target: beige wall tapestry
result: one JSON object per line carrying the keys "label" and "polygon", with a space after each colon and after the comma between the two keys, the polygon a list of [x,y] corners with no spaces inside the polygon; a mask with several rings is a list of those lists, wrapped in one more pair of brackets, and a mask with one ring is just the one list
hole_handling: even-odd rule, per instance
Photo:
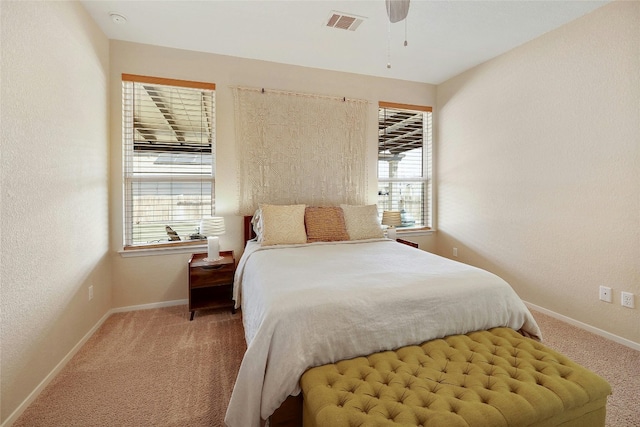
{"label": "beige wall tapestry", "polygon": [[367,101],[263,89],[234,87],[235,127],[238,161],[239,215],[252,215],[260,203],[283,204],[305,204],[315,206],[339,205],[340,203],[361,204],[366,202],[366,151]]}

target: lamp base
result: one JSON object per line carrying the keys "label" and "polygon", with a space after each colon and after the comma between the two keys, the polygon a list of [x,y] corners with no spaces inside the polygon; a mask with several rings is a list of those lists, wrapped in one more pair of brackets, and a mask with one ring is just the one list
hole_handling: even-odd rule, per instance
{"label": "lamp base", "polygon": [[223,256],[219,256],[216,258],[211,258],[207,257],[203,259],[203,261],[208,262],[214,262],[219,261],[224,259],[224,257]]}
{"label": "lamp base", "polygon": [[396,240],[397,236],[396,229],[395,227],[389,227],[387,230],[387,238],[394,240]]}
{"label": "lamp base", "polygon": [[211,236],[207,238],[208,245],[207,256],[205,259],[206,262],[212,262],[221,260],[223,258],[220,256],[219,245],[219,240],[217,236]]}

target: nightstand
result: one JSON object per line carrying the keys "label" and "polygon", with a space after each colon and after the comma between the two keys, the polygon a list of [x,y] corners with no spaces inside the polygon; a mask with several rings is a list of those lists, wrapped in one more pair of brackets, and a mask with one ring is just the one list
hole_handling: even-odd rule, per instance
{"label": "nightstand", "polygon": [[403,244],[416,248],[418,248],[418,244],[414,242],[408,241],[403,239],[397,238],[396,241]]}
{"label": "nightstand", "polygon": [[232,299],[235,268],[235,260],[233,255],[233,251],[221,251],[220,255],[223,259],[216,261],[206,261],[207,253],[203,253],[193,254],[188,263],[189,277],[189,310],[191,314],[190,319],[192,321],[196,310],[215,308],[231,308],[232,313],[235,313],[234,303]]}

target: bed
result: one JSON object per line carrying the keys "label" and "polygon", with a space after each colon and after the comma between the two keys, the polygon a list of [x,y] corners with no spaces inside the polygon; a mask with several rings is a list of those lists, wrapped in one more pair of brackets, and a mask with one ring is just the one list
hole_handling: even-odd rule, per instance
{"label": "bed", "polygon": [[[253,222],[264,239],[260,243],[255,240],[248,241],[236,271],[234,294],[236,309],[241,307],[247,347],[224,421],[231,427],[256,427],[262,425],[289,397],[300,394],[299,380],[304,372],[312,367],[409,345],[415,345],[437,338],[500,327],[507,327],[539,341],[541,333],[532,315],[511,287],[502,279],[487,271],[441,257],[385,238],[377,221],[375,206],[352,207],[343,205],[327,216],[325,211],[319,224],[310,221],[309,208],[298,204],[295,213],[283,212],[272,214],[272,205],[263,205]],[[315,239],[317,232],[310,224],[332,228],[337,220],[339,229]],[[343,229],[347,231],[347,240],[339,240]],[[305,237],[302,242],[300,220]]]}

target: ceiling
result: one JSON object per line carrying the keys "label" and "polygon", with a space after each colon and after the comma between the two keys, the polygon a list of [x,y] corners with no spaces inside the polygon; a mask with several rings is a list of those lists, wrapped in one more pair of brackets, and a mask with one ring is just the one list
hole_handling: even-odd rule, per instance
{"label": "ceiling", "polygon": [[[112,39],[324,69],[428,83],[437,84],[596,9],[609,1],[585,1],[571,0],[453,1],[411,0],[407,20],[389,25],[384,0],[352,0],[348,1],[318,0],[205,1],[173,0],[116,1],[82,0],[82,4],[107,36]],[[333,28],[326,25],[333,11],[364,18],[355,31]],[[126,17],[126,23],[114,23],[110,17],[111,11]],[[406,30],[408,46],[403,46]]]}

